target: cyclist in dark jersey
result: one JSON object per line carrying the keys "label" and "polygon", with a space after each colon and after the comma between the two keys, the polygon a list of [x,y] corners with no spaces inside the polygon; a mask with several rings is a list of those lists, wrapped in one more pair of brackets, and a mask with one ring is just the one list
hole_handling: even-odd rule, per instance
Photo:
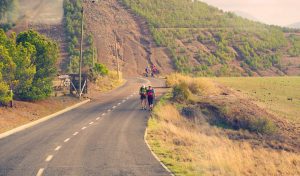
{"label": "cyclist in dark jersey", "polygon": [[147,90],[147,96],[149,108],[150,111],[154,110],[153,109],[153,105],[155,96],[155,92],[153,88],[151,87],[153,86],[149,86]]}
{"label": "cyclist in dark jersey", "polygon": [[147,89],[145,85],[143,85],[140,89],[139,93],[140,95],[142,109],[144,110],[148,109],[146,107],[146,100],[147,96],[146,98],[147,93]]}

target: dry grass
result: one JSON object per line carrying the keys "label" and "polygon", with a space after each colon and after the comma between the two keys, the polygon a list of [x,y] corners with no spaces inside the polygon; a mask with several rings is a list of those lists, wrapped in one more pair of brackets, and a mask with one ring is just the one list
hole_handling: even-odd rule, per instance
{"label": "dry grass", "polygon": [[102,92],[106,92],[111,90],[115,88],[120,86],[125,81],[122,79],[122,75],[120,72],[120,77],[119,79],[118,75],[116,71],[109,71],[108,75],[107,76],[99,77],[96,81],[96,90]]}
{"label": "dry grass", "polygon": [[195,78],[187,76],[185,76],[181,74],[171,74],[171,75],[167,77],[167,81],[166,82],[167,86],[172,87],[176,86],[174,85],[180,85],[178,84],[183,83],[187,84],[190,90],[193,94],[202,95],[211,95],[218,94],[220,90],[218,89],[212,81],[207,78]]}
{"label": "dry grass", "polygon": [[216,175],[220,176],[241,175],[261,176],[266,175],[278,175],[291,176],[300,175],[300,158],[299,154],[292,153],[260,147],[253,148],[250,143],[230,140],[227,136],[222,134],[222,129],[210,126],[207,124],[196,125],[181,116],[175,106],[163,100],[155,108],[153,117],[149,121],[148,140],[153,150],[168,167],[177,175]]}

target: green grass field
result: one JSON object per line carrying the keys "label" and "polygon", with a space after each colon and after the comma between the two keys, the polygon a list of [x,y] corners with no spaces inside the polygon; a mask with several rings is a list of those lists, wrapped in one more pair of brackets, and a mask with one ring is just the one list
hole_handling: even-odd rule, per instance
{"label": "green grass field", "polygon": [[260,106],[272,113],[296,123],[300,123],[300,77],[258,77],[260,78],[253,77],[241,78],[215,78],[214,80],[232,88],[240,91],[251,98]]}

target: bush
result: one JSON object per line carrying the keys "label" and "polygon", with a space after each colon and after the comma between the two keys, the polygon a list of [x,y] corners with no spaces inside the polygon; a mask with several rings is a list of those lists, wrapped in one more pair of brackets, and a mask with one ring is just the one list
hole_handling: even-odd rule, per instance
{"label": "bush", "polygon": [[173,87],[173,92],[172,90],[173,95],[173,99],[176,101],[180,102],[184,102],[188,100],[189,100],[189,99],[191,95],[191,93],[189,89],[187,84],[183,82],[181,83],[180,84]]}
{"label": "bush", "polygon": [[102,76],[108,75],[109,70],[108,69],[105,65],[100,63],[96,63],[94,67],[94,71],[98,74]]}
{"label": "bush", "polygon": [[258,119],[251,120],[249,123],[249,127],[248,127],[250,131],[259,132],[257,133],[266,134],[271,134],[275,133],[277,128],[275,124],[273,122],[266,118],[256,118]]}
{"label": "bush", "polygon": [[3,82],[0,82],[0,106],[1,104],[3,105],[7,105],[12,99],[12,95],[10,95],[9,90],[9,89],[8,85]]}

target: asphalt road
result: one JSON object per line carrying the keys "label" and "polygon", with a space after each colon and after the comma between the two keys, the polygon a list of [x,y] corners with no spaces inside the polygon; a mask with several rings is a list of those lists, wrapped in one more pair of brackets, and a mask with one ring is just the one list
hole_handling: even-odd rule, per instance
{"label": "asphalt road", "polygon": [[[125,85],[116,90],[93,98],[92,102],[35,126],[0,140],[0,175],[23,176],[47,175],[52,176],[131,176],[159,176],[170,175],[152,155],[144,141],[144,134],[149,114],[147,111],[140,110],[138,92],[138,87],[146,82],[146,80],[136,79],[129,79]],[[163,82],[161,80],[151,79],[152,86],[162,86]],[[156,91],[161,92],[158,88]]]}

